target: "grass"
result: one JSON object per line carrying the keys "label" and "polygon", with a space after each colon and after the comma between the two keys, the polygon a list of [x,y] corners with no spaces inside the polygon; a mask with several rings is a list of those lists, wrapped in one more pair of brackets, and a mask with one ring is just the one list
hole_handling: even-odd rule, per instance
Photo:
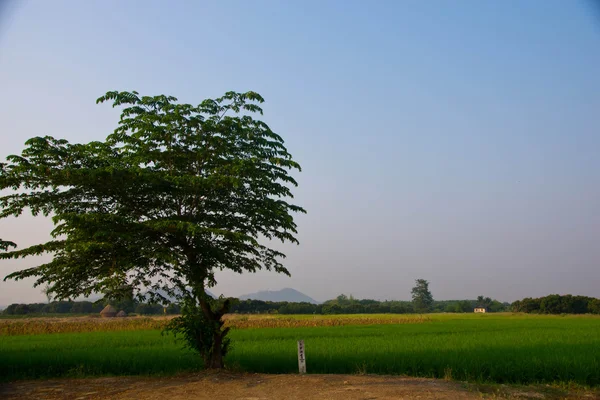
{"label": "grass", "polygon": [[[485,383],[555,383],[600,386],[600,317],[525,316],[517,315],[432,315],[429,322],[397,324],[235,329],[231,333],[233,348],[226,361],[230,366],[245,371],[271,373],[297,373],[296,341],[304,338],[306,345],[307,366],[309,373],[360,373],[399,374]],[[203,369],[199,357],[185,350],[170,336],[161,336],[160,330],[142,330],[9,336],[0,337],[0,380],[65,376],[111,375],[162,375]],[[353,322],[353,317],[333,317]],[[311,316],[298,318],[297,321],[310,320]]]}

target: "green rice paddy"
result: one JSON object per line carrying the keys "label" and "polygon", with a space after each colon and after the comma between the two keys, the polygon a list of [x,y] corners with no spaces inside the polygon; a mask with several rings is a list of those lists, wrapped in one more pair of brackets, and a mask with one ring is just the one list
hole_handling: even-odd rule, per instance
{"label": "green rice paddy", "polygon": [[[477,315],[431,315],[431,321],[417,324],[400,324],[291,328],[268,328],[234,329],[231,333],[233,347],[226,359],[228,365],[237,370],[268,373],[297,373],[296,341],[303,338],[306,348],[307,368],[309,373],[370,373],[442,378],[485,383],[575,383],[588,386],[600,386],[600,317],[572,316]],[[198,356],[186,350],[171,336],[163,336],[159,330],[142,330],[9,336],[0,336],[0,381],[37,378],[112,375],[163,375],[202,370],[202,364]]]}

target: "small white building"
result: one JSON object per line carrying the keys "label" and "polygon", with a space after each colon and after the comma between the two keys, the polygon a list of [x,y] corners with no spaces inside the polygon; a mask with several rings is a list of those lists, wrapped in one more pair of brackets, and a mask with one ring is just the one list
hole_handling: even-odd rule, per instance
{"label": "small white building", "polygon": [[485,307],[478,307],[474,308],[474,313],[486,313],[487,311]]}

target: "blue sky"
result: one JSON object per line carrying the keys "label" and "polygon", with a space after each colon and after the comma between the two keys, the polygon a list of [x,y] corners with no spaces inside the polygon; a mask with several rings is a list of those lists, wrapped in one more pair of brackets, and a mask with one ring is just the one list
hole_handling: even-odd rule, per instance
{"label": "blue sky", "polygon": [[[289,150],[303,166],[296,200],[310,212],[298,218],[301,246],[285,246],[292,279],[265,272],[247,276],[220,274],[216,292],[238,295],[262,289],[296,288],[321,301],[343,292],[358,297],[408,299],[415,278],[429,279],[435,299],[472,298],[480,294],[508,301],[553,293],[599,296],[600,230],[600,113],[600,16],[587,1],[538,0],[530,1],[306,1],[208,2],[29,0],[0,10],[0,157],[20,151],[27,137],[46,134],[81,142],[102,139],[114,129],[119,114],[106,105],[95,105],[95,99],[108,90],[137,90],[143,94],[169,94],[192,104],[230,90],[260,92],[266,99],[264,120],[285,139]],[[0,235],[26,245],[46,238],[51,226],[47,220],[29,218],[0,221]],[[27,282],[0,282],[0,304],[44,298]],[[1,276],[33,262],[2,261]]]}

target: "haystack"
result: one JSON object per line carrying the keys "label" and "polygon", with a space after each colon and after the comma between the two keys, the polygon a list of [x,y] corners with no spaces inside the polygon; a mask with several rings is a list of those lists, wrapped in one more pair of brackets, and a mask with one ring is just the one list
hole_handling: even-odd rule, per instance
{"label": "haystack", "polygon": [[120,310],[116,315],[116,317],[125,317],[127,316],[126,312],[123,311],[125,310]]}
{"label": "haystack", "polygon": [[113,307],[111,305],[107,305],[100,313],[101,316],[104,317],[115,317],[117,314],[117,310]]}

